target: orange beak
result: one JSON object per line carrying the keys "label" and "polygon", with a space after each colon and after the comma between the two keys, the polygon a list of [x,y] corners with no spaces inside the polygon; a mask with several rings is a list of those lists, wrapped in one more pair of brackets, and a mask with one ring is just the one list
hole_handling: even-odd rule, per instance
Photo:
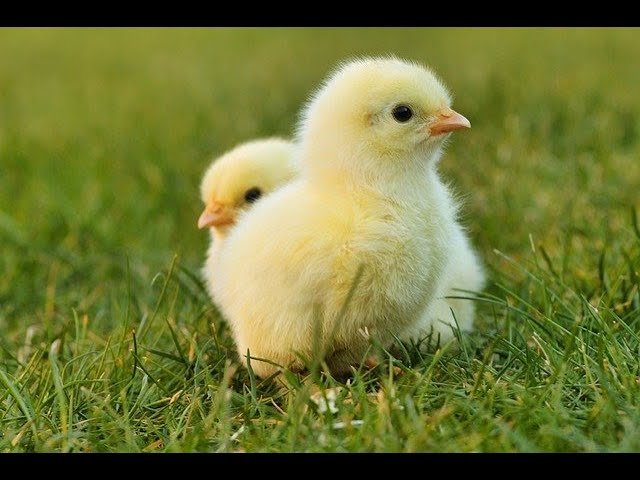
{"label": "orange beak", "polygon": [[230,209],[217,202],[210,202],[205,208],[198,220],[198,228],[201,229],[207,227],[217,227],[231,224],[235,222],[235,217]]}
{"label": "orange beak", "polygon": [[443,108],[438,113],[438,118],[428,125],[431,135],[438,135],[450,132],[464,128],[470,128],[471,124],[467,118],[453,110],[449,108]]}

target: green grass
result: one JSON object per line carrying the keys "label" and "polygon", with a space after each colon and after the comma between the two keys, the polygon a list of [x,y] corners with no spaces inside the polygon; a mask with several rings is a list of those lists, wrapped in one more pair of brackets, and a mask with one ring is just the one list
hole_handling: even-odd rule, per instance
{"label": "green grass", "polygon": [[[640,451],[640,234],[636,212],[640,212],[640,30],[629,29],[312,29],[0,29],[0,451],[388,451]],[[396,379],[389,375],[391,359],[377,372],[360,372],[337,394],[337,413],[320,412],[308,401],[313,382],[299,383],[295,376],[289,394],[239,368],[229,331],[204,292],[197,277],[209,239],[194,227],[201,208],[197,185],[210,157],[250,137],[291,133],[301,103],[337,62],[353,54],[391,53],[432,64],[455,93],[455,108],[470,118],[474,128],[455,137],[441,165],[444,174],[465,198],[465,220],[492,279],[481,302],[477,332],[464,337],[459,351],[449,346],[422,355],[410,347],[394,361],[405,373]],[[327,378],[321,386],[339,385]]]}

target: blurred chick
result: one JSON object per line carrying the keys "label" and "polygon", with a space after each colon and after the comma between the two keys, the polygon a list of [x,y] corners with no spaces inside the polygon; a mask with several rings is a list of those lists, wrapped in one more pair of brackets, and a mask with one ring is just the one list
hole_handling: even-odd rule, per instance
{"label": "blurred chick", "polygon": [[[216,267],[219,276],[213,287],[216,298],[233,331],[241,360],[246,364],[249,351],[253,370],[261,378],[279,371],[276,364],[296,370],[304,369],[306,359],[315,358],[320,351],[333,373],[341,376],[362,361],[373,338],[388,346],[397,335],[423,328],[436,296],[440,292],[454,247],[457,228],[455,202],[435,170],[446,138],[453,131],[470,127],[469,121],[450,107],[452,101],[446,88],[429,69],[394,58],[359,59],[340,66],[305,107],[296,133],[301,176],[261,201],[241,219],[222,246]],[[362,273],[346,308],[342,309],[358,271]]]}
{"label": "blurred chick", "polygon": [[241,214],[246,211],[259,199],[292,179],[297,173],[293,160],[294,147],[292,142],[278,138],[270,138],[250,141],[237,146],[213,161],[205,173],[201,185],[201,197],[205,207],[198,221],[198,228],[209,228],[211,240],[203,270],[203,275],[209,294],[213,297],[212,285],[215,280],[215,260],[220,247]]}

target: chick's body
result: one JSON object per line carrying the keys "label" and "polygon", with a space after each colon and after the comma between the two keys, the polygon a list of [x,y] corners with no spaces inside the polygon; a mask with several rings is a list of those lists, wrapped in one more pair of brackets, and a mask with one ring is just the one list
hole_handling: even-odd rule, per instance
{"label": "chick's body", "polygon": [[293,160],[294,143],[280,138],[268,138],[249,141],[239,145],[214,160],[205,172],[201,185],[201,195],[205,208],[198,222],[200,228],[208,227],[210,231],[210,242],[202,274],[209,293],[213,298],[213,285],[216,279],[215,264],[219,250],[240,216],[265,196],[292,179],[297,173],[297,168]]}
{"label": "chick's body", "polygon": [[[445,88],[428,69],[395,59],[364,59],[346,64],[333,75],[306,108],[298,134],[301,177],[264,199],[243,217],[222,247],[216,266],[220,280],[212,287],[225,316],[232,327],[240,356],[244,364],[249,350],[255,374],[265,377],[277,370],[272,362],[295,369],[304,367],[301,358],[310,358],[318,346],[324,349],[327,362],[335,373],[342,373],[361,360],[368,346],[368,334],[387,344],[422,321],[438,293],[456,231],[454,202],[435,171],[445,133],[469,126],[466,119],[449,108],[450,98]],[[346,309],[340,314],[361,265],[363,272]]]}
{"label": "chick's body", "polygon": [[[417,206],[386,205],[368,193],[319,191],[303,180],[293,182],[262,202],[249,214],[252,221],[241,222],[232,233],[221,254],[221,276],[225,280],[214,286],[225,316],[231,321],[240,355],[244,356],[249,348],[252,357],[265,358],[286,366],[301,366],[295,355],[298,351],[309,358],[320,334],[321,344],[329,348],[328,363],[339,371],[359,361],[367,345],[366,330],[388,344],[393,334],[406,329],[433,298],[436,282],[444,267],[447,254],[447,233],[438,228],[438,218],[418,214]],[[335,323],[361,264],[363,271],[345,314],[339,324]],[[265,375],[271,373],[272,365],[253,361],[255,373]],[[438,206],[445,212],[450,207],[443,202]]]}

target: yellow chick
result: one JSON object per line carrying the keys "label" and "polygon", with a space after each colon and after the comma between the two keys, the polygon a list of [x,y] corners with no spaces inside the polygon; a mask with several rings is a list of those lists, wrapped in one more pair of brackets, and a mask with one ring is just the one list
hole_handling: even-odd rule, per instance
{"label": "yellow chick", "polygon": [[237,146],[213,161],[204,174],[201,184],[201,197],[205,207],[198,221],[198,229],[209,228],[211,239],[202,273],[209,293],[213,297],[212,287],[215,276],[215,261],[220,247],[241,214],[246,211],[259,199],[292,179],[297,173],[293,158],[294,146],[292,142],[278,138],[269,138],[250,141]]}
{"label": "yellow chick", "polygon": [[[451,96],[435,74],[420,65],[393,58],[366,58],[343,64],[326,81],[305,107],[297,132],[297,152],[301,175],[257,204],[241,218],[221,248],[216,266],[218,278],[213,287],[219,305],[232,328],[240,357],[246,365],[248,351],[254,372],[262,378],[278,371],[276,364],[296,370],[320,348],[329,367],[336,375],[347,373],[365,357],[372,336],[385,345],[423,321],[440,289],[457,231],[456,205],[436,170],[448,132],[471,127],[468,119],[451,109]],[[343,308],[358,271],[362,272],[347,307]]]}

